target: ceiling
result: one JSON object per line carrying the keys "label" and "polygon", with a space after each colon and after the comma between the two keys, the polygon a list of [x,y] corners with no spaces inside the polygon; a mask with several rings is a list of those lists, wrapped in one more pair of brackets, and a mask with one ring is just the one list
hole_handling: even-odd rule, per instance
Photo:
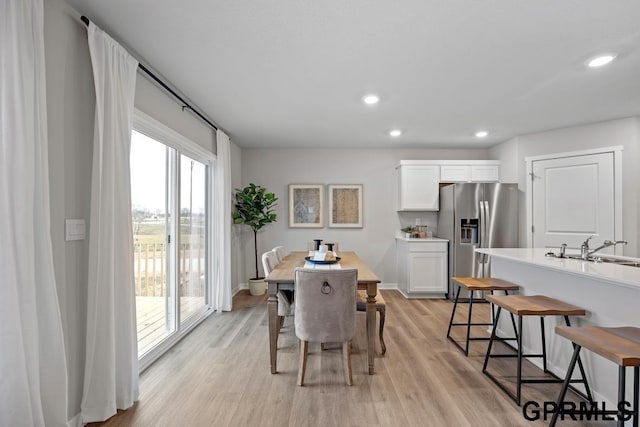
{"label": "ceiling", "polygon": [[[280,0],[246,1],[192,0],[188,2],[169,0],[67,0],[77,11],[93,20],[176,86],[243,147],[322,147],[376,148],[487,147],[522,134],[640,114],[640,0],[391,0]],[[619,54],[614,63],[592,70],[583,65],[587,59],[604,51]],[[368,93],[378,93],[381,102],[374,106],[363,105],[362,97]],[[390,138],[388,130],[400,127],[405,132],[400,138]],[[482,140],[474,137],[475,131],[486,128],[491,134]]]}

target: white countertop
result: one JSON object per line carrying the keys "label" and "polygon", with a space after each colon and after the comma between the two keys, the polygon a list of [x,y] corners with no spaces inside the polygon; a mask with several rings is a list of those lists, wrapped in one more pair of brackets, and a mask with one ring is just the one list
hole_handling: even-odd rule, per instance
{"label": "white countertop", "polygon": [[550,250],[543,248],[477,248],[476,252],[487,254],[491,256],[535,265],[562,272],[591,278],[601,280],[620,285],[640,289],[640,267],[624,266],[611,263],[598,263],[566,258],[548,257],[544,255]]}
{"label": "white countertop", "polygon": [[397,235],[395,239],[410,242],[427,242],[425,243],[434,242],[448,242],[448,239],[444,239],[435,237],[429,238],[407,238]]}

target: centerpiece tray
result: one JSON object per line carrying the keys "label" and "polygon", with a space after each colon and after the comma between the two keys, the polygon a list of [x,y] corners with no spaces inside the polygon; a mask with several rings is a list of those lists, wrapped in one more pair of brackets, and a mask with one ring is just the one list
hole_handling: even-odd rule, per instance
{"label": "centerpiece tray", "polygon": [[333,264],[337,263],[342,259],[339,257],[337,257],[333,260],[313,260],[313,258],[309,256],[305,257],[305,259],[306,261],[317,264]]}

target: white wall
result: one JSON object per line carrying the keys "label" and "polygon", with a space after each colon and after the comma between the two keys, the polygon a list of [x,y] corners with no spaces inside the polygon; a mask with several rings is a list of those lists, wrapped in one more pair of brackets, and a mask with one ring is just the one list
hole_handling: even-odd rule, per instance
{"label": "white wall", "polygon": [[51,218],[51,228],[55,274],[62,316],[68,369],[68,416],[72,417],[79,412],[84,372],[88,261],[89,240],[64,242],[64,218],[89,218],[90,208],[91,168],[95,96],[85,26],[76,19],[76,13],[60,0],[44,1],[45,50],[48,127]]}
{"label": "white wall", "polygon": [[[338,241],[340,250],[354,250],[363,258],[384,283],[396,283],[395,237],[402,225],[414,223],[416,217],[422,218],[423,223],[435,228],[437,221],[437,213],[396,213],[396,194],[395,168],[399,161],[405,159],[487,159],[488,153],[485,149],[471,150],[408,150],[375,149],[370,150],[300,149],[244,149],[242,153],[242,186],[252,182],[265,187],[279,198],[277,209],[278,221],[265,227],[258,235],[258,254],[282,244],[289,250],[306,250],[308,242],[315,238]],[[288,227],[288,186],[292,183],[314,183],[319,184],[342,183],[364,183],[363,219],[365,226],[361,229],[300,229]],[[246,282],[246,278],[253,277],[253,247],[252,232],[245,225],[236,225],[236,233],[242,233],[241,240],[244,268],[235,285]],[[325,216],[328,208],[325,200]]]}
{"label": "white wall", "polygon": [[[95,97],[93,79],[85,26],[79,19],[80,14],[75,11],[62,0],[46,0],[44,4],[45,45],[51,210],[51,227],[55,274],[62,316],[69,378],[68,414],[70,419],[80,412],[84,371],[85,349],[88,259],[89,240],[64,242],[64,218],[85,218],[89,227],[91,175]],[[138,74],[135,104],[139,109],[172,127],[208,150],[215,149],[214,134],[211,129],[190,113],[181,111],[180,106],[154,85]],[[239,149],[232,145],[232,161],[239,170]],[[233,178],[239,183],[239,172]]]}
{"label": "white wall", "polygon": [[174,98],[164,92],[142,72],[138,72],[136,83],[135,107],[169,127],[188,139],[196,143],[207,151],[215,153],[215,131],[188,110],[182,112],[181,105],[176,102]]}
{"label": "white wall", "polygon": [[[500,160],[502,165],[515,165],[517,170],[508,167],[510,177],[515,173],[520,190],[524,191],[526,187],[526,172],[525,161],[526,157],[622,145],[624,149],[622,154],[623,160],[622,170],[623,174],[623,236],[629,243],[624,249],[624,255],[637,256],[640,252],[640,240],[638,235],[640,228],[640,163],[640,119],[635,117],[566,128],[520,136],[490,149],[490,156]],[[525,218],[524,199],[522,198],[520,207],[521,221],[520,242],[526,242]],[[588,191],[583,189],[576,182],[576,190],[581,191]]]}

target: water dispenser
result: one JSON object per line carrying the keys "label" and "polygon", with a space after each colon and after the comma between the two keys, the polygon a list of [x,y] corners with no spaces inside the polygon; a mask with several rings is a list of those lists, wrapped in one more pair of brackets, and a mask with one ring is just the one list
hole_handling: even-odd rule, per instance
{"label": "water dispenser", "polygon": [[460,219],[460,243],[465,244],[478,244],[478,218],[466,218],[464,219]]}

